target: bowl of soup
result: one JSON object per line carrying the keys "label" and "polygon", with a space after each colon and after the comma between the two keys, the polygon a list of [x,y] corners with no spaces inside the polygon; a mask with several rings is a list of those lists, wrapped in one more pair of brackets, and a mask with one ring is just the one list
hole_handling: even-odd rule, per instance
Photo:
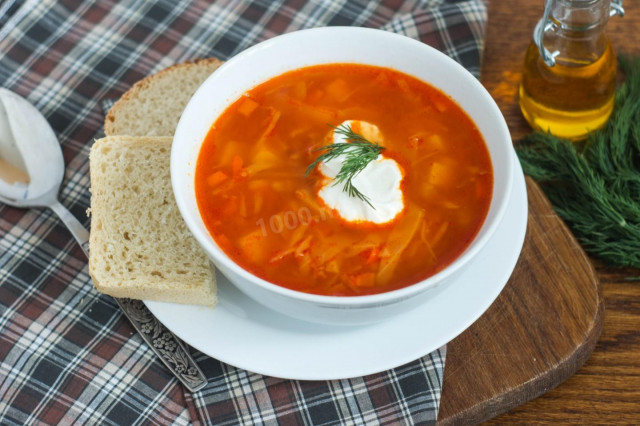
{"label": "bowl of soup", "polygon": [[418,306],[457,276],[482,249],[504,216],[513,178],[513,150],[507,126],[496,104],[476,78],[449,57],[424,44],[404,36],[373,29],[334,27],[294,32],[265,41],[233,57],[208,78],[190,100],[177,126],[171,153],[171,180],[177,203],[187,225],[219,271],[248,296],[280,313],[307,321],[349,325],[377,322]]}

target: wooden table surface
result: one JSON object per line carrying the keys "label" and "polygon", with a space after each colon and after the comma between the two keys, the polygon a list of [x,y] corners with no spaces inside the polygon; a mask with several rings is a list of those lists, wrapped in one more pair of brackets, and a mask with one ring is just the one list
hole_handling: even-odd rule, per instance
{"label": "wooden table surface", "polygon": [[[640,424],[640,282],[628,282],[627,277],[640,275],[640,270],[609,268],[593,259],[600,280],[605,303],[604,327],[599,341],[592,355],[578,372],[565,382],[542,396],[492,420],[488,424],[519,423],[524,424],[557,423],[596,424]],[[489,17],[482,75],[482,81],[497,102],[508,123],[514,141],[528,133],[530,129],[520,113],[517,102],[517,92],[524,53],[531,39],[533,28],[542,15],[543,0],[489,0]],[[607,31],[616,52],[640,55],[640,2],[626,0],[624,5],[628,14],[623,18],[612,18],[607,25]]]}

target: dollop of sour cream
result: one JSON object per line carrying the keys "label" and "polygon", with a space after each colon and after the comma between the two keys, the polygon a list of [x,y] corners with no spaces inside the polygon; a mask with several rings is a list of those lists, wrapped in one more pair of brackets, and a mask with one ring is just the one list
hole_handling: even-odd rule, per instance
{"label": "dollop of sour cream", "polygon": [[[345,156],[339,156],[329,161],[320,163],[319,170],[324,178],[318,195],[327,206],[337,211],[340,217],[349,222],[366,222],[380,224],[392,221],[404,208],[403,193],[401,187],[403,176],[403,171],[397,162],[380,154],[376,159],[372,161],[359,173],[352,180],[353,186],[369,199],[370,205],[365,201],[357,197],[353,197],[343,190],[343,183],[335,184],[335,178],[341,169]],[[382,135],[378,127],[368,122],[356,120],[349,120],[342,123],[339,127],[346,125],[350,126],[353,131],[361,135],[368,140],[382,145]],[[345,136],[335,131],[332,134],[332,143],[348,143]]]}

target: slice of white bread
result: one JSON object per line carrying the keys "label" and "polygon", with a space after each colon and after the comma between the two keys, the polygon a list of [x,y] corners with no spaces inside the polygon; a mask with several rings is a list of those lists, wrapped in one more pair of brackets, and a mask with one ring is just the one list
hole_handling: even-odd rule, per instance
{"label": "slice of white bread", "polygon": [[106,116],[104,127],[105,135],[160,136],[173,136],[180,117],[189,100],[206,78],[223,63],[217,59],[213,58],[206,58],[178,64],[165,69],[138,82],[127,91],[114,105]]}
{"label": "slice of white bread", "polygon": [[215,274],[211,262],[189,231],[180,214],[173,194],[170,179],[170,161],[171,137],[149,137],[111,136],[95,141],[90,152],[91,198],[91,222],[89,271],[96,289],[103,293],[117,297],[213,306],[217,303]]}

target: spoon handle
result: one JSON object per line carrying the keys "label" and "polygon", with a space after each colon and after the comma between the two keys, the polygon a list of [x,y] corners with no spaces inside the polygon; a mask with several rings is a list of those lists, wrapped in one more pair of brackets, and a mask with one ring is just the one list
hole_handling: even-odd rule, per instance
{"label": "spoon handle", "polygon": [[59,202],[56,201],[49,206],[57,215],[72,234],[80,246],[88,259],[89,257],[89,233],[79,221],[75,217],[75,216]]}
{"label": "spoon handle", "polygon": [[[123,298],[114,298],[125,315],[143,339],[173,374],[181,382],[192,392],[200,390],[208,383],[206,377],[191,356],[183,342],[162,324],[141,301]],[[56,201],[49,206],[59,217],[70,231],[88,258],[89,254],[89,233],[70,211],[65,208],[60,202]]]}

